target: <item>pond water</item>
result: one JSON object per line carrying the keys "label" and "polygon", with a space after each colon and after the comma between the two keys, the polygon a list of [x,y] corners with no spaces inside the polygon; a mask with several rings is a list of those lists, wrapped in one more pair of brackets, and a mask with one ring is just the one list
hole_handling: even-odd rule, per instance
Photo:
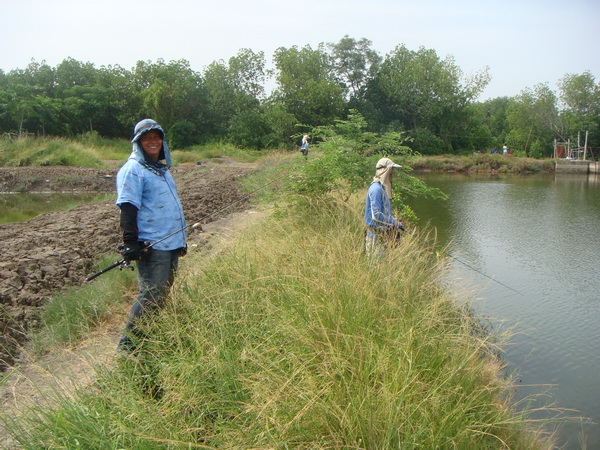
{"label": "pond water", "polygon": [[513,336],[503,349],[509,372],[518,374],[515,401],[527,398],[533,394],[548,393],[533,400],[529,406],[543,406],[554,400],[554,407],[573,411],[541,411],[534,414],[534,418],[585,416],[589,421],[562,420],[558,432],[558,443],[568,449],[600,448],[600,231],[600,178],[596,175],[551,175],[509,176],[441,174],[424,174],[418,176],[432,186],[439,188],[449,196],[448,201],[422,200],[409,202],[424,224],[429,223],[437,229],[440,245],[449,244],[451,271],[451,283],[458,288],[477,289],[476,298],[472,303],[475,312],[497,330],[513,329]]}
{"label": "pond water", "polygon": [[43,213],[68,209],[80,205],[93,203],[112,198],[115,195],[107,194],[77,194],[47,193],[25,194],[20,193],[16,194],[0,194],[0,225],[11,222],[23,222]]}

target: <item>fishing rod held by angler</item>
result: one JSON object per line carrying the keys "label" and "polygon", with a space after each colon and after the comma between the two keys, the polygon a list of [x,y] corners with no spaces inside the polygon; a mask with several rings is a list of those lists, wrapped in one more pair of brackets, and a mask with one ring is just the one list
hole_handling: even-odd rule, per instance
{"label": "fishing rod held by angler", "polygon": [[[278,181],[283,178],[289,175],[282,175],[257,188],[251,192],[239,198],[223,207],[208,214],[199,220],[205,220],[248,198],[257,192]],[[133,267],[129,266],[129,260],[122,259],[117,261],[110,266],[96,273],[85,278],[83,282],[88,282],[108,271],[118,267],[122,270],[124,268],[131,268],[133,271]],[[144,247],[143,251],[147,251],[155,245],[172,236],[189,228],[198,228],[202,231],[201,221],[186,226],[164,237],[159,240]]]}
{"label": "fishing rod held by angler", "polygon": [[[117,261],[104,269],[85,278],[83,282],[88,282],[109,271],[117,267],[121,270],[126,268],[135,269],[129,265],[130,261],[126,259],[122,259]],[[154,242],[144,246],[141,253],[146,253],[150,251],[155,245],[167,239],[176,234],[184,231],[188,228],[194,229],[199,228],[200,231],[203,231],[200,221],[192,224],[179,229],[172,233]],[[120,250],[123,247],[119,247]]]}

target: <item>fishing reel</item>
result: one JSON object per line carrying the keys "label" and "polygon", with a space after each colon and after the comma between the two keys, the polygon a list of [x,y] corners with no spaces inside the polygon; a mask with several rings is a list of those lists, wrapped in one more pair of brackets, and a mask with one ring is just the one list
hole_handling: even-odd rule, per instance
{"label": "fishing reel", "polygon": [[125,257],[126,253],[129,249],[124,243],[117,244],[117,248],[118,252],[125,258],[118,262],[118,264],[119,270],[128,269],[134,270],[134,267],[130,265],[130,260]]}

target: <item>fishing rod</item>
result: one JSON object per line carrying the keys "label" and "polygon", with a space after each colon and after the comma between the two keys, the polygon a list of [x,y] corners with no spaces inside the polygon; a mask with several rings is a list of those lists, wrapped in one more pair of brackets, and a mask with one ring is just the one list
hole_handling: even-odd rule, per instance
{"label": "fishing rod", "polygon": [[[288,175],[286,174],[272,180],[247,194],[226,205],[225,206],[210,213],[201,218],[200,220],[190,225],[187,225],[152,243],[146,241],[143,250],[142,248],[142,253],[146,253],[150,251],[152,247],[161,242],[178,233],[182,232],[191,227],[192,229],[199,228],[203,232],[201,223],[205,222],[210,217],[219,213],[248,198],[254,194],[285,177]],[[84,279],[84,282],[88,282],[109,271],[117,267],[121,270],[128,268],[134,270],[129,260],[123,258],[96,273],[90,275]],[[124,250],[123,244],[120,244],[118,248],[120,251]]]}
{"label": "fishing rod", "polygon": [[[141,251],[142,254],[148,253],[154,246],[178,233],[182,232],[189,228],[193,229],[198,228],[202,231],[201,222],[197,222],[181,228],[154,242],[145,241],[143,247]],[[88,282],[109,271],[119,266],[121,270],[125,268],[129,268],[133,271],[133,267],[129,265],[130,261],[124,258],[119,260],[104,269],[85,278],[83,282]],[[117,247],[121,251],[125,250],[125,246],[121,244]]]}

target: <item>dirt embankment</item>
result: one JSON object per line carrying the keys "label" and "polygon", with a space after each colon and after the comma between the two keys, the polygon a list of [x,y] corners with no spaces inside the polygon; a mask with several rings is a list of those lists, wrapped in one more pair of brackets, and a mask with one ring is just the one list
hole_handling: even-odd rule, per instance
{"label": "dirt embankment", "polygon": [[[44,214],[23,223],[13,223],[0,226],[0,371],[13,364],[18,352],[19,344],[26,340],[28,331],[37,326],[39,310],[50,295],[67,286],[79,285],[92,270],[92,262],[104,253],[113,252],[120,241],[119,212],[113,200],[96,204],[84,205],[71,210]],[[217,160],[201,165],[180,166],[170,169],[176,180],[188,223],[199,221],[208,223],[247,206],[249,199],[240,191],[236,178],[247,175],[256,169],[253,165],[236,163],[228,160]],[[95,169],[64,167],[46,167],[42,168],[0,168],[0,192],[115,192],[116,169]],[[197,234],[190,239],[201,239]]]}

